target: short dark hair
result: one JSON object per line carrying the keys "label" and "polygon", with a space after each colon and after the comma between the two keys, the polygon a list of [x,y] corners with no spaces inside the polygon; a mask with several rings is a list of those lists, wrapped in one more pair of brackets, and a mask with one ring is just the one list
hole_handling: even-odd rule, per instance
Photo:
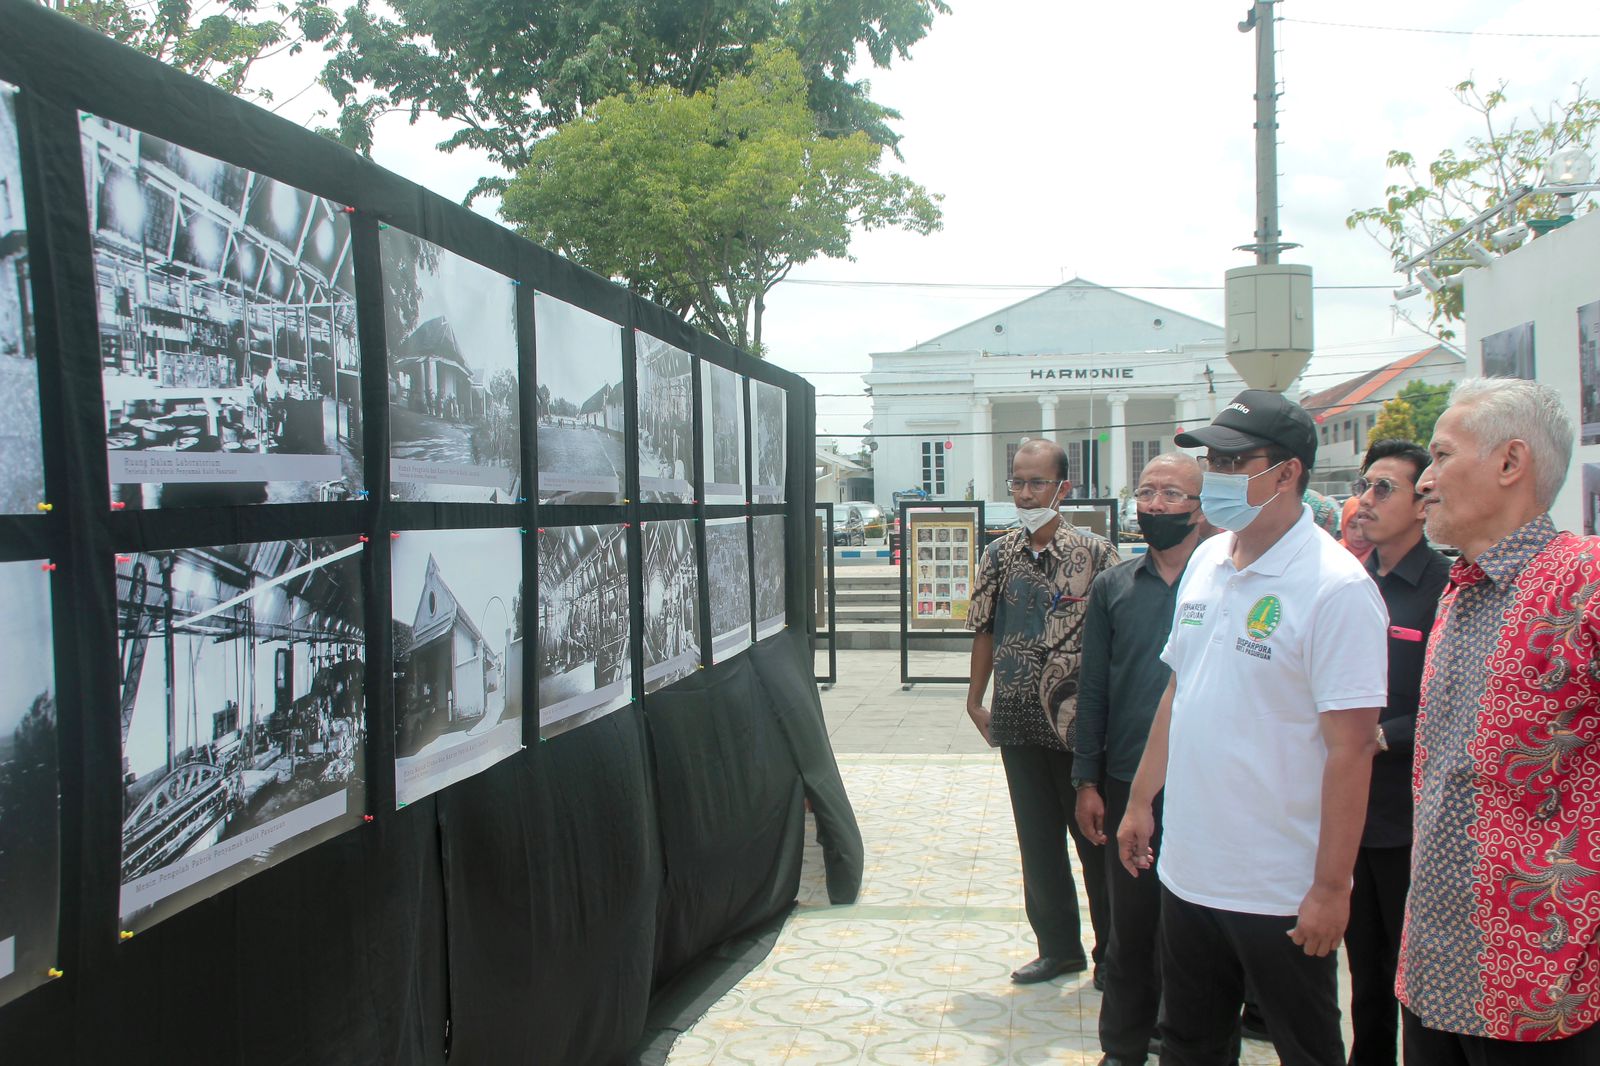
{"label": "short dark hair", "polygon": [[1056,442],[1047,438],[1030,438],[1019,446],[1018,451],[1027,450],[1045,450],[1053,452],[1056,459],[1058,478],[1062,481],[1070,481],[1070,466],[1067,452]]}
{"label": "short dark hair", "polygon": [[1414,468],[1412,479],[1414,484],[1432,461],[1429,453],[1413,441],[1399,438],[1388,438],[1372,442],[1362,462],[1361,469],[1363,476],[1375,461],[1383,459],[1394,458],[1409,462]]}
{"label": "short dark hair", "polygon": [[1298,459],[1302,465],[1302,470],[1297,483],[1297,491],[1304,494],[1309,486],[1311,467],[1304,458],[1283,447],[1275,445],[1268,445],[1266,449],[1266,455],[1270,465],[1276,465],[1291,459]]}

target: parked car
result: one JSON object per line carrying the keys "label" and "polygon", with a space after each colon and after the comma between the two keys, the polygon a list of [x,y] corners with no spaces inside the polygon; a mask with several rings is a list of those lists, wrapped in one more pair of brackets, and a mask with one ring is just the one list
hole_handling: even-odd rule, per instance
{"label": "parked car", "polygon": [[833,539],[835,545],[860,546],[870,539],[879,539],[885,536],[888,519],[884,510],[876,504],[866,501],[848,501],[834,505],[834,532]]}

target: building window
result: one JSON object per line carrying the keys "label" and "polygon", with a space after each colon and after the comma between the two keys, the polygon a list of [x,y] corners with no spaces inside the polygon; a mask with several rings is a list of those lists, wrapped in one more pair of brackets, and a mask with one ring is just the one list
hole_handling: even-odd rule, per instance
{"label": "building window", "polygon": [[1132,474],[1135,480],[1141,474],[1145,465],[1162,454],[1162,442],[1158,440],[1136,441],[1131,442]]}
{"label": "building window", "polygon": [[1013,463],[1015,455],[1022,445],[1019,443],[1008,443],[1006,446],[1005,477],[1010,478],[1013,467]]}
{"label": "building window", "polygon": [[942,498],[946,492],[945,473],[945,458],[944,443],[941,439],[934,441],[923,441],[921,447],[921,476],[922,488],[933,497]]}

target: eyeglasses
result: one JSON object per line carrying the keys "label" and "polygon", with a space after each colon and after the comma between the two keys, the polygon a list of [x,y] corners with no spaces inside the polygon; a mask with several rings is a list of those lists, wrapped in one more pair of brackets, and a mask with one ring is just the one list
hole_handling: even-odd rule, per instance
{"label": "eyeglasses", "polygon": [[[1370,481],[1362,476],[1351,483],[1351,494],[1359,497],[1364,495],[1371,490],[1377,503],[1388,500],[1397,491],[1401,491],[1401,486],[1389,478],[1381,478]],[[1411,493],[1413,498],[1421,498],[1423,494],[1412,489]]]}
{"label": "eyeglasses", "polygon": [[1231,474],[1236,472],[1243,466],[1257,459],[1267,459],[1271,457],[1265,452],[1257,452],[1237,455],[1225,454],[1208,454],[1202,457],[1200,461],[1205,469],[1210,472],[1225,474]]}
{"label": "eyeglasses", "polygon": [[1157,489],[1150,487],[1144,487],[1139,489],[1132,494],[1134,499],[1141,504],[1150,504],[1158,497],[1168,504],[1180,504],[1186,501],[1198,501],[1200,496],[1186,493],[1175,488]]}
{"label": "eyeglasses", "polygon": [[1036,493],[1043,492],[1054,486],[1062,483],[1061,479],[1050,480],[1044,479],[1030,479],[1008,478],[1005,483],[1009,491],[1017,493],[1027,489]]}

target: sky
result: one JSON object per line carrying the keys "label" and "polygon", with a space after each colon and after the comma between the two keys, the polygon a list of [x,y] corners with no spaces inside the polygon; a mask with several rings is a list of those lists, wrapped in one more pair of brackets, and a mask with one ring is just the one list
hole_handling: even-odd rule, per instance
{"label": "sky", "polygon": [[[886,70],[863,67],[875,100],[902,111],[899,170],[943,196],[944,229],[925,237],[888,230],[856,237],[851,260],[819,260],[799,267],[769,295],[764,331],[771,361],[808,378],[818,389],[819,432],[853,452],[871,408],[860,381],[872,351],[897,351],[1076,276],[1220,323],[1224,270],[1254,261],[1235,247],[1252,241],[1254,206],[1254,36],[1236,29],[1250,7],[1246,0],[1160,0],[1142,5],[1081,4],[1050,0],[949,0],[952,9],[905,60]],[[1401,285],[1384,250],[1366,233],[1345,228],[1348,213],[1384,199],[1387,152],[1403,147],[1423,161],[1481,131],[1481,119],[1456,101],[1449,89],[1470,76],[1486,87],[1509,81],[1510,111],[1525,118],[1586,79],[1600,93],[1600,12],[1547,0],[1400,6],[1375,0],[1286,0],[1278,5],[1281,226],[1285,239],[1304,245],[1283,257],[1315,269],[1316,354],[1301,381],[1320,389],[1432,343],[1422,331],[1397,316],[1392,291]],[[450,128],[393,115],[379,124],[374,156],[388,168],[458,201],[488,165],[468,153],[440,154],[432,148]],[[300,121],[320,104],[309,92],[281,112]],[[1425,326],[1426,302],[1414,297],[1399,310]],[[1496,34],[1590,35],[1520,37]]]}

